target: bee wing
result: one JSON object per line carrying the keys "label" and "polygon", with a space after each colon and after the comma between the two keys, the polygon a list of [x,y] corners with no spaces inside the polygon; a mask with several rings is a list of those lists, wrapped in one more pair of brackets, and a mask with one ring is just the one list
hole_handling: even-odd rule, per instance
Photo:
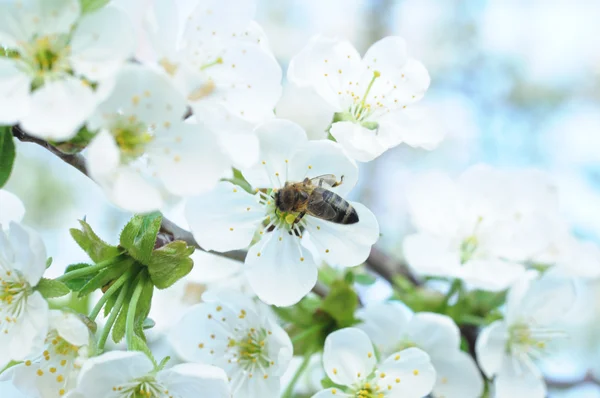
{"label": "bee wing", "polygon": [[311,179],[311,184],[318,187],[331,188],[336,184],[337,180],[334,174],[326,174],[324,175],[318,176]]}
{"label": "bee wing", "polygon": [[323,188],[316,188],[312,193],[309,201],[307,205],[307,213],[315,217],[326,220],[332,220],[337,216],[337,212],[335,208],[329,203],[327,201],[325,196],[332,193]]}

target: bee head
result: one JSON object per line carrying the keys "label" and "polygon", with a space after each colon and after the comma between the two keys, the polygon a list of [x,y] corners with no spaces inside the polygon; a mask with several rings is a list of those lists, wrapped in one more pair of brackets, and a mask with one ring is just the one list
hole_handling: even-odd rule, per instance
{"label": "bee head", "polygon": [[278,209],[283,212],[287,212],[294,211],[294,208],[300,204],[308,200],[309,196],[306,192],[297,189],[289,188],[283,188],[275,194],[275,203]]}

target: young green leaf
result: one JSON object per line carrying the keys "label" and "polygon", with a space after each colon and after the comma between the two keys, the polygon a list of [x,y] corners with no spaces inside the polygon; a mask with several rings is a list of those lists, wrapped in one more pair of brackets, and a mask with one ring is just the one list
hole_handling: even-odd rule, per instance
{"label": "young green leaf", "polygon": [[351,326],[357,323],[354,315],[359,303],[357,294],[352,287],[342,280],[338,280],[332,284],[330,292],[322,302],[321,309],[330,315],[336,322],[338,327],[341,328]]}
{"label": "young green leaf", "polygon": [[97,10],[103,7],[110,2],[108,1],[110,0],[80,0],[81,8],[82,13],[89,13]]}
{"label": "young green leaf", "polygon": [[356,274],[354,275],[354,279],[355,283],[362,285],[367,286],[373,285],[376,281],[376,278],[369,274],[363,273],[361,274]]}
{"label": "young green leaf", "polygon": [[[125,336],[126,328],[126,321],[129,304],[129,298],[127,297],[124,302],[121,308],[114,325],[112,329],[112,338],[114,342],[118,344]],[[131,292],[128,293],[131,294]]]}
{"label": "young green leaf", "polygon": [[190,272],[193,266],[193,260],[189,257],[194,251],[194,247],[188,246],[184,241],[174,241],[154,251],[148,264],[148,268],[152,282],[157,288],[162,289],[166,288],[172,285]]}
{"label": "young green leaf", "polygon": [[124,256],[121,258],[115,258],[115,263],[99,272],[84,285],[79,291],[79,297],[85,296],[117,279],[131,267],[135,265],[135,261],[128,257]]}
{"label": "young green leaf", "polygon": [[[70,279],[64,282],[67,287],[73,291],[78,291],[87,283],[88,283],[92,276],[87,275],[79,278]],[[92,266],[90,264],[84,263],[73,264],[68,266],[65,271],[65,274],[77,270]]]}
{"label": "young green leaf", "polygon": [[0,129],[0,189],[4,186],[8,180],[12,171],[13,166],[16,154],[15,147],[11,130],[11,126],[2,126]]}
{"label": "young green leaf", "polygon": [[70,230],[71,235],[78,244],[88,255],[95,263],[98,263],[117,256],[121,254],[122,250],[105,242],[97,236],[89,224],[83,220],[79,220],[81,226],[81,230],[74,228]]}
{"label": "young green leaf", "polygon": [[137,215],[132,218],[124,228],[120,237],[120,245],[125,248],[131,256],[143,264],[148,265],[153,252],[157,236],[160,229],[162,219],[162,215],[157,212],[144,215]]}
{"label": "young green leaf", "polygon": [[71,292],[65,283],[55,280],[50,279],[42,278],[37,285],[35,289],[41,293],[45,298],[52,298],[65,296]]}

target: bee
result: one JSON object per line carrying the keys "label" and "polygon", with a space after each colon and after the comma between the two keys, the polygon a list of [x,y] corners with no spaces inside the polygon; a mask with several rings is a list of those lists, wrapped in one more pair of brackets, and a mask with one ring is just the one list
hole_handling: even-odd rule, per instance
{"label": "bee", "polygon": [[343,175],[339,182],[333,174],[326,174],[311,179],[306,178],[301,182],[286,182],[283,188],[276,192],[275,197],[275,203],[279,211],[286,213],[298,213],[293,223],[296,224],[307,214],[317,218],[339,224],[353,224],[358,222],[359,218],[357,213],[350,203],[337,194],[329,190],[342,184],[343,180]]}

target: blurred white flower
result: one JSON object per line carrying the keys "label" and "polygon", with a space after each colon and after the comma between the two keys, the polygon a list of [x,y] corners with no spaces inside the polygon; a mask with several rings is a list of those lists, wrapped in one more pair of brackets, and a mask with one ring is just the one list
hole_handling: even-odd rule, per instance
{"label": "blurred white flower", "polygon": [[102,83],[113,76],[121,65],[134,51],[131,25],[125,14],[112,7],[106,7],[82,17],[79,0],[54,1],[50,4],[42,0],[6,0],[0,6],[0,45],[10,52],[14,52],[16,56],[0,57],[0,124],[20,123],[24,130],[39,138],[60,141],[72,138],[94,110],[98,100],[98,93],[92,88],[91,83]]}
{"label": "blurred white flower", "polygon": [[347,328],[333,332],[326,338],[323,356],[323,365],[328,376],[335,384],[345,386],[344,392],[337,388],[330,388],[315,394],[313,398],[337,397],[420,398],[430,393],[435,383],[436,373],[427,354],[418,348],[408,348],[394,353],[385,360],[378,364],[373,346],[367,335],[362,330],[355,328]]}
{"label": "blurred white flower", "polygon": [[223,370],[212,366],[197,364],[181,364],[165,370],[155,369],[153,364],[144,353],[137,351],[112,351],[90,359],[84,363],[78,381],[76,389],[73,396],[89,398],[111,398],[149,396],[163,397],[170,396],[176,397],[203,396],[218,398],[229,398],[230,394],[227,382],[227,378]]}
{"label": "blurred white flower", "polygon": [[556,190],[545,174],[533,170],[514,172],[501,171],[479,164],[467,170],[455,182],[445,175],[437,173],[426,174],[419,178],[408,191],[408,203],[413,222],[418,232],[405,238],[403,246],[408,265],[420,274],[460,278],[474,288],[495,291],[504,290],[525,273],[524,263],[533,259],[553,244],[556,229],[560,225]]}
{"label": "blurred white flower", "polygon": [[[349,202],[356,212],[337,212],[324,201],[320,201],[329,214],[324,218],[318,218],[308,213],[298,221],[299,212],[285,208],[283,202],[279,200],[279,193],[287,182],[300,182],[304,179],[327,175],[329,179],[343,179],[343,184],[333,187],[334,183],[325,181],[328,190],[343,198],[354,186],[358,177],[357,166],[346,155],[340,146],[330,141],[307,141],[306,134],[297,124],[283,120],[272,120],[257,127],[256,133],[261,143],[260,164],[249,170],[243,170],[243,174],[257,192],[253,195],[230,183],[222,183],[212,192],[189,200],[186,211],[188,223],[197,241],[207,250],[226,251],[247,248],[257,233],[261,239],[250,247],[245,263],[245,272],[251,287],[259,298],[267,303],[282,306],[292,305],[306,295],[316,283],[318,259],[337,265],[349,267],[358,265],[366,259],[379,234],[378,224],[373,214],[362,204]],[[339,216],[357,217],[357,222],[350,224],[341,224],[335,219]]]}
{"label": "blurred white flower", "polygon": [[0,227],[0,369],[4,368],[10,361],[21,361],[33,354],[41,352],[48,329],[48,304],[41,294],[34,289],[40,280],[46,268],[46,251],[43,241],[34,231],[13,222],[10,226],[7,235]]}
{"label": "blurred white flower", "polygon": [[445,398],[479,398],[483,391],[483,380],[474,359],[460,349],[460,331],[452,319],[448,316],[432,313],[423,312],[412,314],[406,307],[396,302],[384,302],[371,305],[361,309],[357,313],[357,317],[364,322],[356,326],[365,331],[382,356],[387,356],[406,348],[417,347],[428,354],[436,371],[437,379],[432,392],[432,397]]}
{"label": "blurred white flower", "polygon": [[17,196],[10,192],[2,189],[0,189],[0,225],[7,226],[11,222],[20,222],[25,214],[25,210],[24,206],[22,202]]}
{"label": "blurred white flower", "polygon": [[223,290],[219,292],[207,292],[203,297],[205,302],[191,308],[181,321],[173,329],[171,339],[174,349],[181,358],[187,361],[212,364],[225,370],[229,378],[232,392],[234,398],[250,398],[264,396],[275,397],[280,395],[280,377],[285,373],[292,357],[293,348],[291,340],[285,332],[266,312],[250,299],[234,291]]}
{"label": "blurred white flower", "polygon": [[364,162],[372,160],[390,148],[404,142],[412,146],[432,149],[442,140],[439,135],[424,135],[414,129],[414,120],[419,118],[418,110],[412,110],[412,105],[422,98],[430,83],[430,79],[426,69],[420,62],[409,57],[404,40],[399,37],[387,37],[372,45],[362,59],[354,47],[348,42],[318,36],[313,38],[305,48],[291,60],[288,72],[288,79],[296,85],[312,87],[334,110],[335,114],[331,115],[333,121],[329,132],[355,160]]}
{"label": "blurred white flower", "polygon": [[543,378],[534,361],[547,353],[551,343],[557,339],[565,336],[564,332],[557,330],[554,326],[574,304],[576,296],[574,285],[571,280],[547,274],[539,278],[536,272],[530,271],[509,290],[504,319],[495,322],[483,329],[476,342],[477,361],[488,378],[494,378],[495,396],[499,398],[542,398],[546,396],[546,387]]}
{"label": "blurred white flower", "polygon": [[11,378],[13,383],[18,389],[29,397],[42,398],[60,398],[75,387],[78,374],[81,366],[88,356],[88,347],[91,335],[89,329],[77,315],[67,312],[51,310],[49,320],[50,328],[45,340],[45,345],[43,350],[30,357],[24,362],[12,367],[1,376],[5,380]]}
{"label": "blurred white flower", "polygon": [[115,204],[129,211],[145,212],[160,209],[166,196],[165,190],[175,195],[197,194],[211,189],[230,168],[230,163],[218,144],[214,133],[201,124],[185,123],[181,120],[185,112],[185,100],[166,78],[147,68],[139,65],[126,65],[117,76],[115,89],[107,99],[99,105],[93,117],[89,120],[88,125],[92,130],[101,130],[88,146],[87,163],[90,174],[104,189]]}

